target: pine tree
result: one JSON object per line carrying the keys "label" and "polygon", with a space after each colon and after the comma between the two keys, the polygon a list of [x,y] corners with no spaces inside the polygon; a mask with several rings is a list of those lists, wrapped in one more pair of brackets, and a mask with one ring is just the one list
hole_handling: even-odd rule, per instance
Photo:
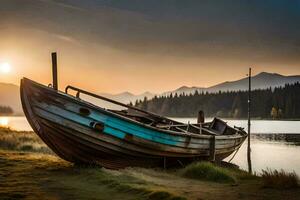
{"label": "pine tree", "polygon": [[[194,94],[182,95],[174,94],[170,93],[168,96],[156,96],[152,99],[148,100],[147,98],[135,102],[135,106],[163,115],[175,117],[196,117],[199,110],[204,110],[206,117],[213,117],[217,115],[221,117],[247,118],[247,101],[248,95],[247,91],[233,91],[210,93],[201,91],[203,92],[199,93],[196,90]],[[300,82],[292,85],[286,85],[283,87],[279,87],[272,90],[271,88],[256,90],[252,91],[252,116],[258,118],[300,118]]]}

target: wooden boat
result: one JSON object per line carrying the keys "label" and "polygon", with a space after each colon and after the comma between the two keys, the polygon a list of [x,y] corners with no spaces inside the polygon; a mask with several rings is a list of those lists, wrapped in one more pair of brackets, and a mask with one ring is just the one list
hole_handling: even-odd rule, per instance
{"label": "wooden boat", "polygon": [[[130,106],[88,92],[71,86],[67,87],[65,92],[59,91],[50,86],[45,86],[26,78],[22,78],[20,90],[23,109],[28,121],[38,136],[59,156],[63,159],[75,163],[81,163],[96,164],[108,168],[116,169],[130,166],[151,167],[173,167],[187,164],[196,160],[221,160],[227,157],[239,148],[247,136],[246,132],[239,128],[229,126],[221,120],[216,118],[211,122],[200,124],[185,124]],[[102,108],[85,101],[80,98],[80,94],[89,95],[122,106],[126,107],[126,110],[111,110]],[[73,90],[78,93],[75,96],[68,94],[69,90]]]}

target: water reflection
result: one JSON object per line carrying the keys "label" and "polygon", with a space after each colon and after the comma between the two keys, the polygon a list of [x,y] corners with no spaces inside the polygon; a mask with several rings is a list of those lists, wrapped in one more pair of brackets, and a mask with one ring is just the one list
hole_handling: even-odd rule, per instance
{"label": "water reflection", "polygon": [[[253,172],[260,173],[262,169],[270,168],[271,169],[276,169],[278,170],[283,169],[286,171],[291,172],[295,171],[300,176],[300,149],[299,144],[300,138],[300,134],[263,134],[256,134],[251,137],[251,153]],[[247,170],[247,141],[242,146],[239,151],[236,155],[232,162],[238,165],[243,169]],[[230,160],[231,156],[225,160]]]}
{"label": "water reflection", "polygon": [[32,129],[27,121],[25,117],[21,116],[3,116],[1,117],[0,118],[0,127],[8,127],[14,130],[23,131],[32,131]]}
{"label": "water reflection", "polygon": [[266,142],[271,142],[275,143],[275,142],[279,143],[283,143],[286,145],[293,145],[300,146],[300,134],[253,134],[252,136],[252,140],[258,140]]}
{"label": "water reflection", "polygon": [[8,127],[8,123],[9,121],[8,117],[0,117],[0,126],[3,127]]}

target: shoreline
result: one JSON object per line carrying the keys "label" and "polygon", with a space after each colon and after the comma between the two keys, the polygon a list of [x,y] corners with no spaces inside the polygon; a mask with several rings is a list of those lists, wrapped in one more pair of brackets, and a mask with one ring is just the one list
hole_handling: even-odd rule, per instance
{"label": "shoreline", "polygon": [[0,115],[0,117],[25,117],[25,115],[19,114],[14,114],[10,115]]}
{"label": "shoreline", "polygon": [[50,197],[53,199],[121,199],[128,200],[132,199],[149,200],[181,200],[216,199],[218,200],[229,199],[237,200],[242,198],[249,199],[294,199],[300,195],[300,188],[290,189],[282,189],[268,188],[264,187],[261,177],[250,175],[244,171],[236,168],[216,165],[217,168],[224,172],[233,179],[233,182],[213,181],[191,178],[182,175],[182,171],[189,169],[187,168],[165,170],[161,169],[129,168],[118,170],[110,170],[95,166],[78,166],[63,160],[56,156],[33,132],[17,131],[13,131],[9,129],[0,128],[0,177],[3,178],[5,184],[0,184],[0,197],[23,198],[36,197],[30,199],[41,199]]}
{"label": "shoreline", "polygon": [[247,199],[297,199],[300,194],[300,188],[290,189],[277,189],[264,187],[261,178],[255,176],[241,175],[246,172],[230,170],[230,173],[242,173],[238,179],[233,183],[208,181],[182,177],[177,171],[171,170],[136,168],[130,168],[118,170],[111,170],[102,168],[95,166],[85,167],[77,166],[62,160],[54,155],[39,153],[0,150],[0,158],[1,162],[0,171],[0,176],[3,176],[5,184],[0,184],[0,196],[13,199],[20,198],[41,199],[45,198],[58,199],[121,199],[128,200],[132,199],[147,200],[183,200],[214,199],[219,200],[228,199],[237,200],[242,198]]}

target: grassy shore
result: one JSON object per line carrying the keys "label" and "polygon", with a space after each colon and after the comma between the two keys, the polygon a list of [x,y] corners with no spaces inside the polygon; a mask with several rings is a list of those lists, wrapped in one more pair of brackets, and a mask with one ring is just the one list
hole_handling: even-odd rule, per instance
{"label": "grassy shore", "polygon": [[[76,166],[62,160],[52,153],[34,133],[30,132],[17,132],[6,129],[0,129],[0,199],[120,199],[124,200],[135,199],[171,200],[190,199],[194,200],[205,199],[296,199],[300,196],[300,188],[266,187],[263,177],[252,176],[243,171],[236,169],[225,168],[208,163],[194,163],[182,169],[166,171],[159,169],[128,168],[121,170],[109,170],[94,166],[92,167],[82,167]],[[272,174],[267,173],[269,180],[278,183],[278,181],[274,180]],[[282,174],[275,174],[281,176],[287,177]]]}

